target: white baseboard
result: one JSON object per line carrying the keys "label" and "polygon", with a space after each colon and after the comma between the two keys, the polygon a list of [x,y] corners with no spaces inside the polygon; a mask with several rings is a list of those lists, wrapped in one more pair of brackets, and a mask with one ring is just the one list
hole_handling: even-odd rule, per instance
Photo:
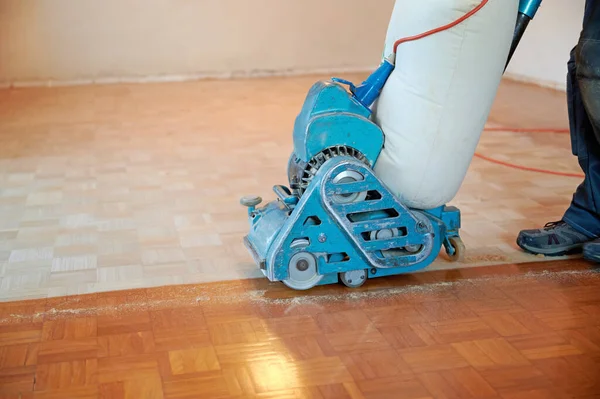
{"label": "white baseboard", "polygon": [[554,90],[566,92],[566,82],[562,83],[554,81],[550,81],[534,78],[530,76],[512,73],[505,73],[504,77],[509,80],[536,85],[541,87],[553,89]]}
{"label": "white baseboard", "polygon": [[[337,75],[361,73],[369,73],[376,69],[377,65],[372,66],[310,69],[302,70],[297,69],[281,70],[254,70],[223,72],[208,72],[192,74],[176,74],[140,76],[106,77],[65,80],[52,80],[4,81],[0,81],[0,89],[34,87],[54,87],[88,85],[125,84],[180,82],[203,80],[217,80],[280,77],[287,77],[313,75]],[[560,91],[566,91],[566,83],[536,79],[529,76],[512,73],[505,73],[504,78],[510,80],[531,84]]]}
{"label": "white baseboard", "polygon": [[181,82],[203,80],[217,80],[258,78],[303,76],[310,75],[325,75],[330,74],[338,76],[345,74],[368,73],[377,68],[377,65],[368,67],[354,67],[328,68],[299,70],[295,69],[285,70],[254,70],[223,72],[209,72],[193,74],[170,75],[134,76],[112,77],[105,77],[84,79],[64,80],[37,80],[4,82],[0,81],[0,89],[32,87],[53,87],[87,85],[124,84],[158,83],[173,82]]}

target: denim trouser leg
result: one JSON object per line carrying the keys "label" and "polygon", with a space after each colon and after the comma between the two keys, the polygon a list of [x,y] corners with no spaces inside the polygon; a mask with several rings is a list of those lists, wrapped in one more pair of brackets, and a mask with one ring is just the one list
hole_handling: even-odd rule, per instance
{"label": "denim trouser leg", "polygon": [[587,0],[583,29],[578,43],[571,53],[571,57],[568,63],[567,92],[572,148],[573,154],[578,157],[579,164],[585,175],[584,181],[578,186],[571,203],[563,218],[568,223],[579,231],[592,237],[600,237],[600,0]]}

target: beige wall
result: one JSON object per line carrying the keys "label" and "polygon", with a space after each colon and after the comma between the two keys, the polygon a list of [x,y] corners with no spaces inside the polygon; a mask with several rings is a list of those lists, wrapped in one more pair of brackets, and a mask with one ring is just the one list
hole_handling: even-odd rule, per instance
{"label": "beige wall", "polygon": [[[16,82],[22,84],[72,83],[93,81],[146,80],[170,80],[211,76],[252,75],[371,69],[378,63],[394,0],[0,0],[0,87]],[[520,79],[557,87],[564,87],[567,56],[577,39],[585,0],[544,0],[543,5],[531,26],[507,73]]]}
{"label": "beige wall", "polygon": [[511,64],[507,70],[507,76],[521,80],[528,81],[555,88],[566,89],[566,73],[570,50],[576,45],[581,28],[584,9],[585,0],[544,0],[535,18],[530,24],[521,44],[515,55]]}
{"label": "beige wall", "polygon": [[225,76],[236,73],[255,74],[328,70],[360,70],[378,65],[394,0],[0,0],[0,85],[15,82],[81,81],[98,80],[181,78],[200,76]]}

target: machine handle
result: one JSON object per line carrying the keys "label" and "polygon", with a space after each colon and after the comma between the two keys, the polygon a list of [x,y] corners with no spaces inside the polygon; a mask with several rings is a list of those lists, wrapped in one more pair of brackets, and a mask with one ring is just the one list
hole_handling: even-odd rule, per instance
{"label": "machine handle", "polygon": [[516,23],[510,50],[509,51],[508,58],[505,65],[505,70],[506,70],[530,22],[535,16],[542,3],[542,0],[520,0],[519,5],[519,10]]}
{"label": "machine handle", "polygon": [[262,202],[262,198],[258,196],[250,195],[249,196],[245,196],[240,199],[241,206],[242,205],[250,208],[254,208]]}
{"label": "machine handle", "polygon": [[241,205],[242,205],[248,208],[248,214],[249,216],[253,216],[256,206],[257,206],[262,202],[262,198],[258,196],[253,195],[249,195],[249,196],[242,197],[240,200]]}
{"label": "machine handle", "polygon": [[352,93],[354,94],[356,89],[356,87],[353,83],[349,81],[344,79],[338,78],[333,77],[331,80],[338,83],[348,85],[351,92]]}

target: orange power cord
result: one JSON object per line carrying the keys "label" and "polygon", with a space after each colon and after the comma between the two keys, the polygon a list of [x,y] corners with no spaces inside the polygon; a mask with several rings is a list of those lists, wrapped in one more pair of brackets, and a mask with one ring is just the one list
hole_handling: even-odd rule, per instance
{"label": "orange power cord", "polygon": [[[543,169],[523,166],[503,161],[483,155],[479,153],[475,153],[474,156],[483,160],[503,166],[526,171],[541,173],[559,176],[570,177],[583,178],[586,177],[582,174],[575,173],[561,172]],[[495,132],[528,133],[546,133],[569,134],[569,129],[549,129],[539,128],[531,129],[509,128],[503,128],[500,127],[496,128],[487,128],[483,131]]]}
{"label": "orange power cord", "polygon": [[402,38],[398,40],[394,43],[393,52],[395,55],[397,52],[397,48],[400,44],[411,41],[418,40],[425,37],[447,30],[461,23],[475,14],[485,6],[488,2],[488,0],[482,0],[480,4],[476,7],[458,19],[448,24],[428,31],[420,34],[408,37]]}
{"label": "orange power cord", "polygon": [[496,127],[492,128],[485,128],[484,131],[495,132],[503,132],[524,133],[551,133],[566,134],[570,133],[569,129],[542,128],[513,128]]}

